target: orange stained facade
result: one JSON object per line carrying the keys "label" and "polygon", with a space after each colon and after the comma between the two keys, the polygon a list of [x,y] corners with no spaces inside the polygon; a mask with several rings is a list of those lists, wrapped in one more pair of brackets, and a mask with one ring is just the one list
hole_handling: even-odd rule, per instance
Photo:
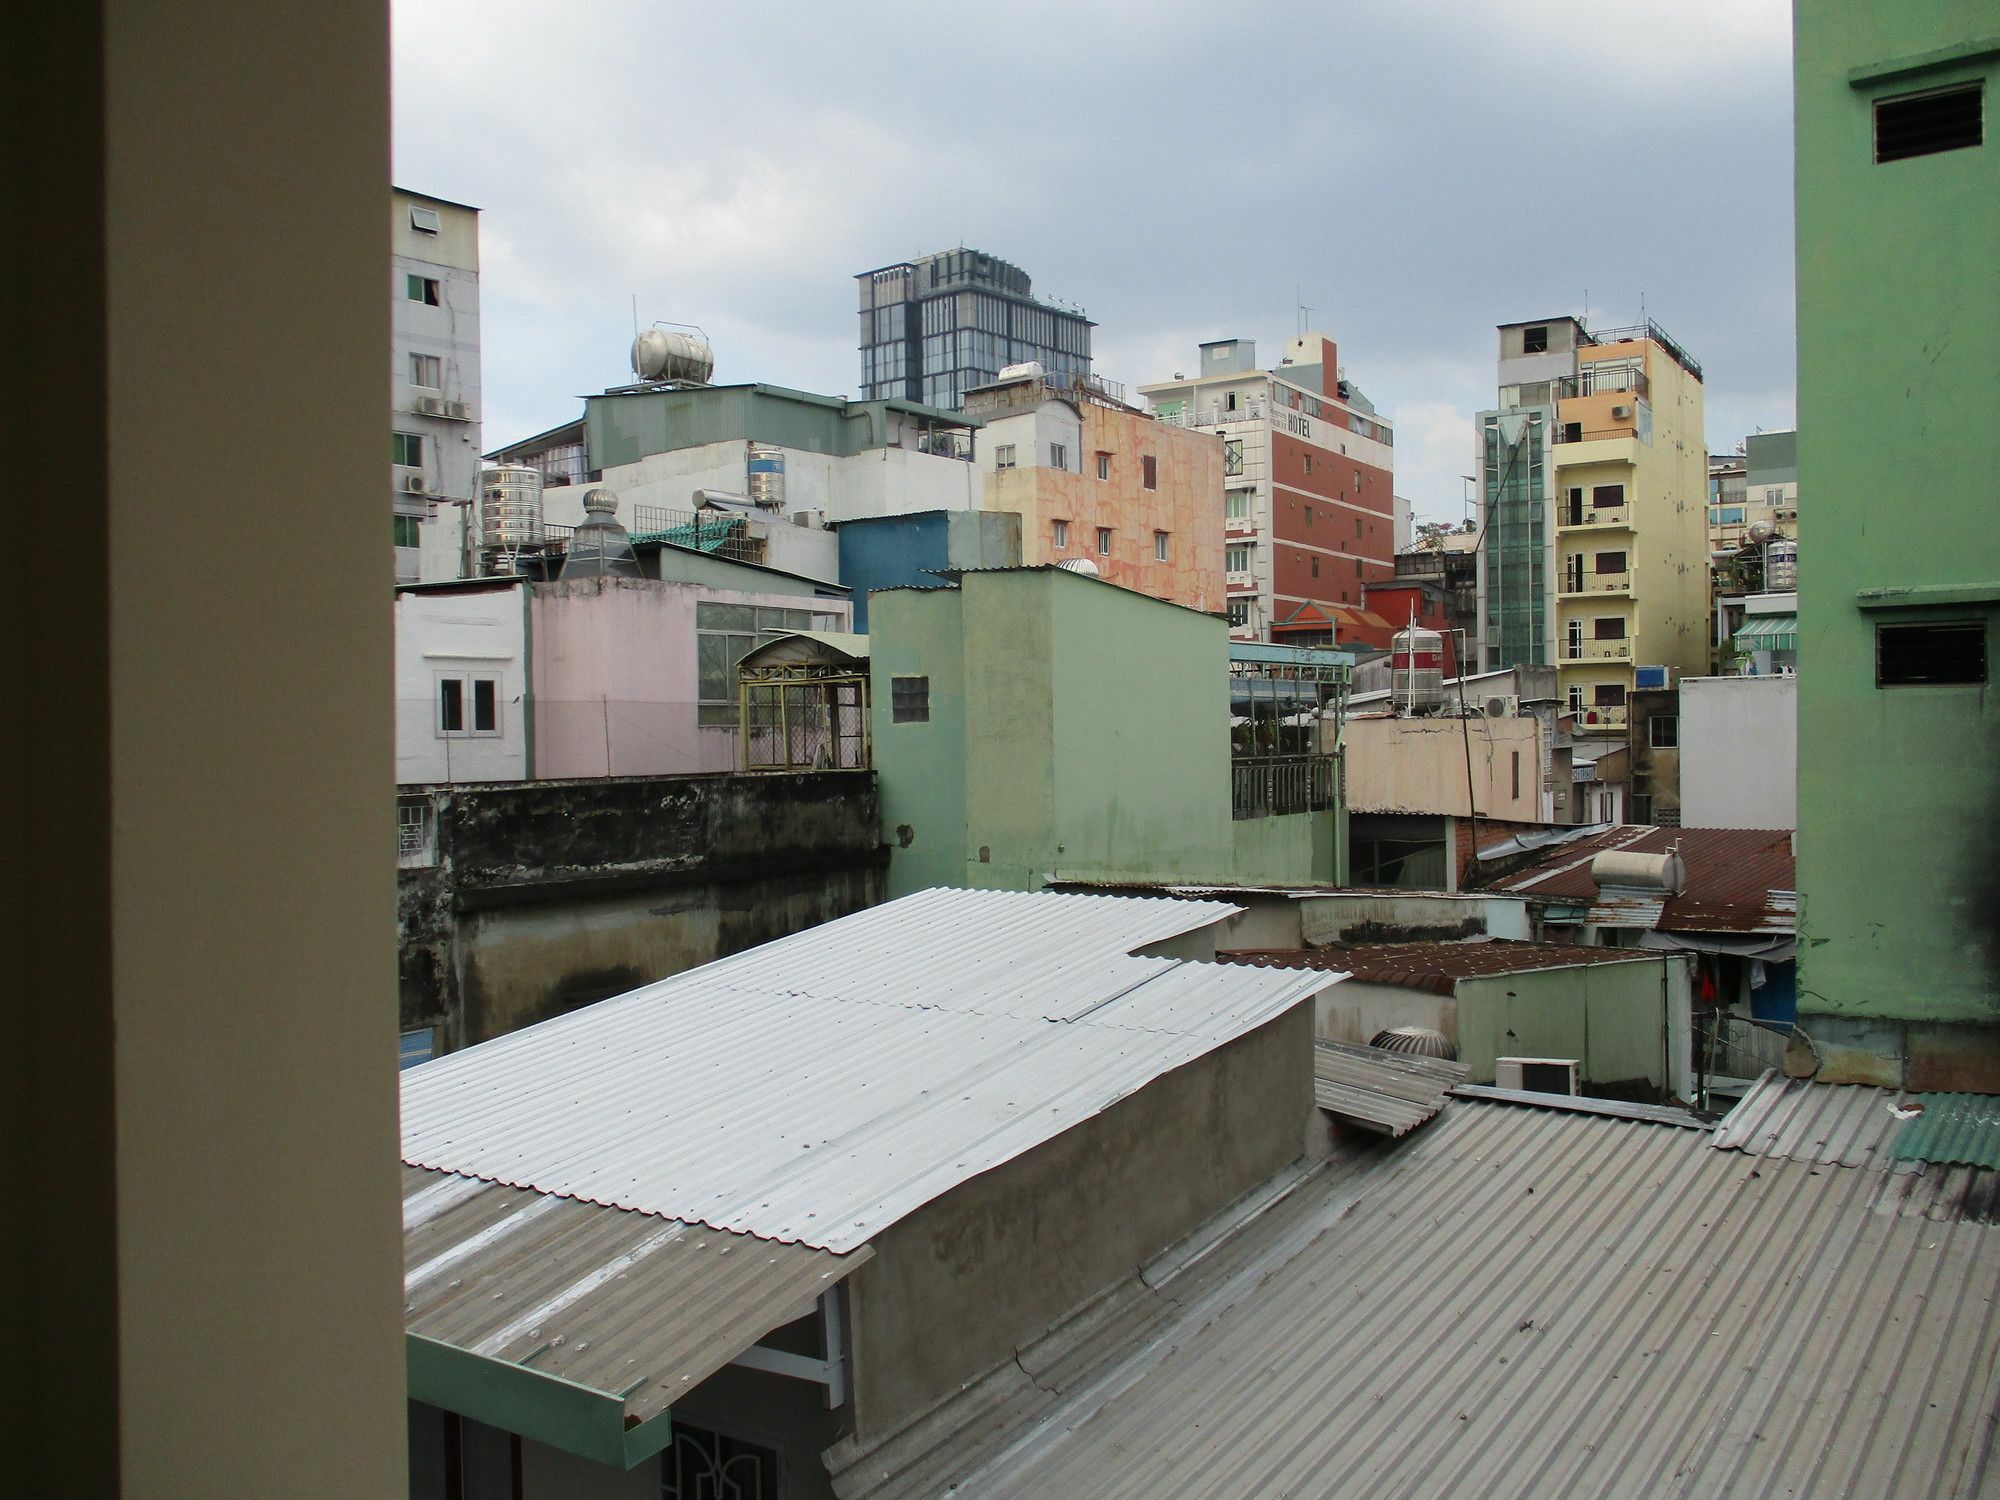
{"label": "orange stained facade", "polygon": [[[1591,394],[1564,398],[1558,402],[1558,422],[1564,425],[1581,423],[1583,441],[1636,436],[1638,403],[1646,395],[1629,390],[1603,390]],[[1648,342],[1635,340],[1581,348],[1578,352],[1579,368],[1610,361],[1637,359],[1649,383],[1653,375],[1654,350]],[[1613,415],[1613,407],[1626,407],[1628,415],[1620,418]]]}
{"label": "orange stained facade", "polygon": [[[1017,512],[1022,517],[1022,563],[1031,567],[1087,557],[1107,580],[1151,596],[1206,612],[1220,613],[1225,606],[1223,445],[1218,434],[1161,424],[1143,413],[1086,401],[1079,403],[1082,431],[1080,462],[1074,468],[1022,467],[995,471],[987,476],[984,509]],[[1147,458],[1152,458],[1152,485],[1147,485]]]}

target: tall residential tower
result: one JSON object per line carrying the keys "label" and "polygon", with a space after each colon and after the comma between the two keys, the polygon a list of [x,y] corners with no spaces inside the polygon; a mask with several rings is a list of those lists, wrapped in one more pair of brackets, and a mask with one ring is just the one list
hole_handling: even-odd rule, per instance
{"label": "tall residential tower", "polygon": [[1622,731],[1636,667],[1699,675],[1708,669],[1707,473],[1701,367],[1655,324],[1595,333],[1568,317],[1499,327],[1499,406],[1479,415],[1476,454],[1483,516],[1479,589],[1488,668],[1555,663],[1566,707],[1584,730]]}
{"label": "tall residential tower", "polygon": [[1196,374],[1140,387],[1163,423],[1215,431],[1223,438],[1225,558],[1229,630],[1233,639],[1312,645],[1349,640],[1363,622],[1363,584],[1393,578],[1397,538],[1392,427],[1340,370],[1335,340],[1319,332],[1290,339],[1284,359],[1272,370],[1257,368],[1254,342],[1237,338],[1200,345]]}

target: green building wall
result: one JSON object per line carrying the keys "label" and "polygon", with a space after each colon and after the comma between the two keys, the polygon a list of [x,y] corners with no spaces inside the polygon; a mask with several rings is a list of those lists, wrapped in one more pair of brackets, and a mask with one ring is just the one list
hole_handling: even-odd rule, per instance
{"label": "green building wall", "polygon": [[[1994,123],[2000,49],[2000,7],[1991,0],[1800,0],[1796,12],[1800,552],[1798,877],[1801,893],[1801,1021],[1837,1074],[1932,1088],[2000,1087],[2000,769],[2000,705],[1990,679],[2000,587],[2000,495],[1994,438],[2000,415],[2000,145]],[[1985,144],[1882,164],[1873,161],[1874,101],[1976,79],[1985,82]],[[1874,668],[1878,624],[1975,619],[1986,626],[1987,686],[1876,686]]]}
{"label": "green building wall", "polygon": [[[1337,875],[1339,812],[1236,823],[1231,818],[1227,629],[1222,621],[1059,568],[967,573],[955,589],[879,591],[869,600],[873,735],[893,896],[936,885],[1038,890],[1052,877],[1079,880],[1324,882]],[[893,680],[901,675],[928,677],[929,720],[895,723]]]}

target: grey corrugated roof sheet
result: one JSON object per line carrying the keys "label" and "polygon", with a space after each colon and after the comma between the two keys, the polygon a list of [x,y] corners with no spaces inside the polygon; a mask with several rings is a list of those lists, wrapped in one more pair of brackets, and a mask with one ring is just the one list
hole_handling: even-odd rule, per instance
{"label": "grey corrugated roof sheet", "polygon": [[1892,1090],[1854,1086],[1832,1087],[1767,1071],[1720,1123],[1712,1141],[1716,1147],[1760,1156],[1851,1167],[1888,1166],[1891,1162],[1890,1146],[1900,1124],[1889,1108],[1897,1097]]}
{"label": "grey corrugated roof sheet", "polygon": [[869,909],[402,1073],[404,1161],[416,1165],[788,1243],[846,1252],[943,1192],[1048,1140],[1172,1070],[1274,1018],[1324,986],[1328,977],[1133,955],[1238,911],[1225,903],[938,889]]}
{"label": "grey corrugated roof sheet", "polygon": [[1976,1495],[1995,1489],[1994,1414],[2000,1398],[2000,1231],[1968,1212],[1967,1175],[1831,1169],[1811,1161],[1711,1149],[1704,1134],[1638,1122],[1454,1099],[1433,1123],[1399,1142],[1346,1149],[1220,1253],[1159,1284],[1156,1316],[1071,1361],[1039,1390],[1014,1381],[1004,1421],[926,1437],[921,1455],[841,1454],[837,1484],[845,1497],[952,1493],[962,1499],[1079,1494],[1105,1500],[1254,1495],[1406,1497]]}
{"label": "grey corrugated roof sheet", "polygon": [[1390,1052],[1374,1047],[1323,1041],[1315,1043],[1315,1093],[1319,1108],[1358,1127],[1397,1137],[1436,1116],[1452,1087],[1469,1078],[1469,1068],[1454,1061]]}
{"label": "grey corrugated roof sheet", "polygon": [[773,1329],[811,1312],[818,1296],[870,1258],[870,1250],[842,1256],[406,1166],[404,1173],[406,1331],[412,1334],[623,1399],[628,1425],[656,1416]]}

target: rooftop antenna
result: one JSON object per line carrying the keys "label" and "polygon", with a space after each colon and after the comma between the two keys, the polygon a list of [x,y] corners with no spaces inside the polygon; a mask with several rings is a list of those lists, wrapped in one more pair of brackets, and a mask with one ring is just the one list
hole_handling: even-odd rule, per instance
{"label": "rooftop antenna", "polygon": [[1306,334],[1311,308],[1302,302],[1302,285],[1295,283],[1295,304],[1298,322],[1297,333],[1301,336]]}
{"label": "rooftop antenna", "polygon": [[636,293],[632,293],[632,315],[635,343],[640,334],[639,318]]}

